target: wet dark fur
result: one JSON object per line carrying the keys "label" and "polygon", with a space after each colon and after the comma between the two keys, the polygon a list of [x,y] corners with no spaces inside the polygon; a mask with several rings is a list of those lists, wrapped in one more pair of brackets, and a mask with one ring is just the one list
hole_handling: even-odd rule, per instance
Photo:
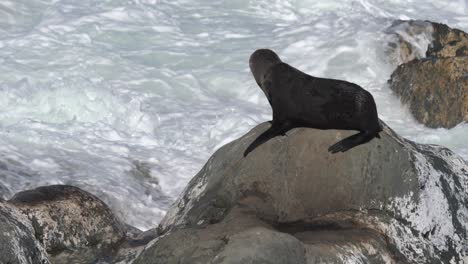
{"label": "wet dark fur", "polygon": [[319,78],[308,75],[293,67],[281,61],[273,51],[266,49],[256,50],[251,56],[249,63],[254,78],[267,97],[273,111],[273,118],[270,128],[258,137],[244,152],[244,157],[257,147],[275,136],[283,135],[289,130],[296,127],[306,127],[322,129],[332,129],[355,130],[360,132],[344,139],[329,147],[331,153],[344,152],[354,147],[367,142],[375,137],[379,137],[379,132],[383,130],[378,119],[376,105],[371,94],[356,84],[340,80]]}

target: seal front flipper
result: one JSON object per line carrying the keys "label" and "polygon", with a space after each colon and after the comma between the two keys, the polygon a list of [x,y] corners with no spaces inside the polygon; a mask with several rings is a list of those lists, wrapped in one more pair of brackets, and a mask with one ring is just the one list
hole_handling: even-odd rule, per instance
{"label": "seal front flipper", "polygon": [[328,148],[328,151],[334,154],[335,153],[340,152],[344,152],[352,148],[361,144],[363,144],[369,141],[375,137],[379,137],[378,132],[372,133],[368,131],[361,131],[361,132],[346,138],[336,143]]}
{"label": "seal front flipper", "polygon": [[279,135],[283,135],[289,130],[292,128],[289,122],[286,122],[279,124],[273,121],[271,127],[264,132],[253,141],[247,148],[244,153],[244,157],[245,157],[252,151],[257,147],[264,143],[270,139],[275,137]]}

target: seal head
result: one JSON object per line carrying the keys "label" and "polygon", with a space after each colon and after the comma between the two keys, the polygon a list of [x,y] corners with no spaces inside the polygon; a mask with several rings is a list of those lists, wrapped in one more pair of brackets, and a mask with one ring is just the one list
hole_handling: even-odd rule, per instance
{"label": "seal head", "polygon": [[250,69],[254,77],[257,84],[263,91],[269,100],[272,98],[269,96],[269,92],[267,91],[262,83],[265,81],[266,75],[269,69],[274,66],[282,62],[279,57],[276,53],[269,49],[258,49],[250,56],[249,63]]}

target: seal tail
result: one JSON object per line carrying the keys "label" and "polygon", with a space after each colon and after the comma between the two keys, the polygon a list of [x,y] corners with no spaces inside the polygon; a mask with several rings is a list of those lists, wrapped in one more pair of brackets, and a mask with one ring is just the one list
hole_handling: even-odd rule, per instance
{"label": "seal tail", "polygon": [[359,145],[363,144],[368,142],[375,137],[381,138],[380,137],[377,132],[372,133],[368,131],[362,131],[358,133],[344,139],[336,143],[328,148],[328,151],[334,154],[338,152],[344,152]]}

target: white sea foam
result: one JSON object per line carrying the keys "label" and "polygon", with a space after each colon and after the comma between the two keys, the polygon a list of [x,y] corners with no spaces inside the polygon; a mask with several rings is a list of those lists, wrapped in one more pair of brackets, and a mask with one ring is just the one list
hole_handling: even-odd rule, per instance
{"label": "white sea foam", "polygon": [[7,0],[0,3],[0,196],[7,198],[17,191],[42,185],[59,183],[76,185],[101,197],[129,223],[143,229],[154,227],[180,192],[217,148],[245,133],[256,124],[269,119],[271,113],[267,102],[250,75],[247,62],[250,54],[255,48],[268,47],[276,50],[285,61],[311,74],[353,81],[371,91],[377,102],[380,117],[400,134],[417,142],[443,144],[468,159],[468,125],[463,124],[451,129],[428,129],[416,123],[385,84],[395,66],[384,55],[386,37],[384,31],[396,19],[426,19],[441,22],[468,31],[467,1],[380,0],[334,1],[289,0],[284,1],[250,0],[219,1],[153,0],[80,1],[62,0]]}

